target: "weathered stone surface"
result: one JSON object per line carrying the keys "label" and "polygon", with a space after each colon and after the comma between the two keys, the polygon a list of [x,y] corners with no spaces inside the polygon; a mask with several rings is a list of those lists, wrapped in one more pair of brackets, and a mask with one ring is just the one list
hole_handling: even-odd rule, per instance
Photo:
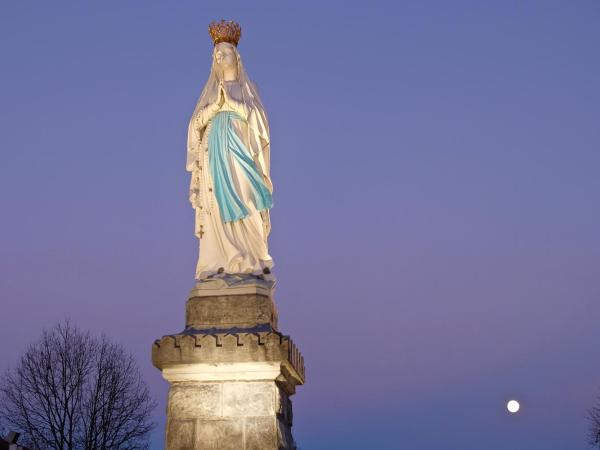
{"label": "weathered stone surface", "polygon": [[267,450],[296,449],[291,433],[291,404],[286,393],[280,389],[274,381],[247,382],[233,381],[224,381],[217,383],[176,383],[171,386],[169,397],[166,448],[170,450],[207,450],[211,449],[228,450]]}
{"label": "weathered stone surface", "polygon": [[208,278],[198,280],[192,289],[189,297],[199,297],[216,296],[237,295],[256,294],[268,296],[272,296],[276,282],[274,276],[265,274],[260,275],[246,274],[233,274],[224,273],[220,274],[216,274]]}
{"label": "weathered stone surface", "polygon": [[271,296],[252,294],[246,295],[232,295],[191,297],[186,304],[186,329],[202,330],[239,328],[243,329],[260,328],[267,330],[277,330],[277,312]]}
{"label": "weathered stone surface", "polygon": [[184,421],[169,419],[167,424],[166,437],[166,448],[170,450],[189,450],[194,448],[194,431],[195,425],[194,421]]}
{"label": "weathered stone surface", "polygon": [[192,419],[206,417],[213,417],[221,415],[221,392],[222,388],[220,384],[173,384],[169,392],[168,417],[175,419]]}
{"label": "weathered stone surface", "polygon": [[297,348],[290,338],[277,332],[271,333],[228,333],[206,334],[182,334],[165,336],[153,344],[152,357],[154,365],[160,369],[178,365],[205,363],[211,364],[266,361],[282,363],[282,377],[278,381],[282,383],[289,394],[293,393],[296,385],[304,383],[304,360]]}
{"label": "weathered stone surface", "polygon": [[276,426],[276,420],[272,417],[254,417],[245,419],[245,431],[246,441],[245,450],[277,450],[281,448],[293,448],[291,447],[280,447],[278,444],[278,440]]}
{"label": "weathered stone surface", "polygon": [[278,389],[276,397],[276,407],[277,415],[284,425],[291,427],[293,424],[293,417],[292,402],[288,395],[281,389]]}
{"label": "weathered stone surface", "polygon": [[239,419],[223,420],[201,420],[197,422],[196,435],[196,445],[193,449],[212,450],[239,450],[244,449],[244,438],[243,421]]}
{"label": "weathered stone surface", "polygon": [[274,416],[275,412],[275,395],[277,388],[274,382],[249,382],[227,383],[223,383],[223,415],[233,417]]}
{"label": "weathered stone surface", "polygon": [[161,370],[165,379],[171,383],[169,395],[166,450],[292,450],[296,448],[291,432],[292,420],[292,408],[289,396],[294,394],[296,386],[304,383],[304,362],[302,356],[290,338],[277,331],[277,314],[272,299],[259,291],[233,295],[208,295],[211,291],[204,286],[199,295],[188,300],[186,312],[186,329],[181,333],[164,336],[153,344],[152,359],[155,366]]}
{"label": "weathered stone surface", "polygon": [[277,435],[278,449],[289,449],[296,450],[295,442],[292,436],[291,430],[291,426],[286,425],[279,420],[275,423],[277,424]]}

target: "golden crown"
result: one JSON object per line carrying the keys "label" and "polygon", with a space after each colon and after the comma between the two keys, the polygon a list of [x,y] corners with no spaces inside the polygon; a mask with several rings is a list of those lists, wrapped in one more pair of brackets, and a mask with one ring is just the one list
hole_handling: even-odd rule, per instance
{"label": "golden crown", "polygon": [[214,44],[215,45],[221,42],[228,42],[236,46],[241,38],[241,26],[232,20],[228,21],[222,20],[219,22],[214,21],[209,24],[208,30]]}

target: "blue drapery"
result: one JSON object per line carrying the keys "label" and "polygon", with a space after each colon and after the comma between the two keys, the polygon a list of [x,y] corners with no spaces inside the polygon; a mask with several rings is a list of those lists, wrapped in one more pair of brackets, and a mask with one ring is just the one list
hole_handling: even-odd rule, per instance
{"label": "blue drapery", "polygon": [[242,219],[248,216],[248,210],[241,199],[236,190],[232,177],[230,163],[230,157],[239,164],[251,185],[255,207],[259,211],[272,207],[272,195],[264,183],[262,175],[258,170],[254,161],[240,138],[236,133],[232,123],[233,120],[244,120],[234,112],[223,111],[216,114],[212,121],[212,126],[208,137],[209,165],[214,186],[213,187],[221,216],[225,223]]}

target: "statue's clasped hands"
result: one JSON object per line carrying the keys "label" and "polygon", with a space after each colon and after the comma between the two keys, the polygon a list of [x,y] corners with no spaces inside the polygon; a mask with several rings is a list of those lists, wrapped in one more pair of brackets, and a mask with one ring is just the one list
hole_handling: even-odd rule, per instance
{"label": "statue's clasped hands", "polygon": [[223,104],[228,102],[228,95],[226,90],[222,82],[219,82],[217,97],[216,101],[213,105],[213,109],[216,111],[220,109],[223,105]]}

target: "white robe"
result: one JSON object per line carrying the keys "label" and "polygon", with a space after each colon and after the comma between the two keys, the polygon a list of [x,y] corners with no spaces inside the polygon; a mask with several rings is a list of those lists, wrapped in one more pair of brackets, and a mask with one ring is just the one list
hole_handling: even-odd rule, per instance
{"label": "white robe", "polygon": [[[199,131],[205,127],[199,147],[192,151],[196,154],[188,155],[188,168],[192,173],[190,188],[190,200],[195,209],[195,234],[200,240],[199,257],[195,275],[196,279],[203,279],[220,271],[233,274],[246,273],[261,274],[265,268],[271,268],[274,262],[268,252],[267,238],[269,231],[268,210],[261,212],[257,211],[254,205],[251,186],[246,175],[236,160],[230,156],[228,160],[234,185],[239,196],[249,213],[247,217],[228,223],[222,220],[214,190],[209,164],[208,139],[211,129],[214,113],[207,108],[191,120],[193,125]],[[233,125],[236,133],[244,144],[246,151],[252,148],[249,142],[248,124],[241,120],[234,120]],[[231,102],[223,105],[219,111],[234,111],[244,119],[248,118],[249,112],[246,106],[239,102]],[[257,155],[249,154],[251,158],[256,160]],[[235,99],[235,91],[230,94]]]}

